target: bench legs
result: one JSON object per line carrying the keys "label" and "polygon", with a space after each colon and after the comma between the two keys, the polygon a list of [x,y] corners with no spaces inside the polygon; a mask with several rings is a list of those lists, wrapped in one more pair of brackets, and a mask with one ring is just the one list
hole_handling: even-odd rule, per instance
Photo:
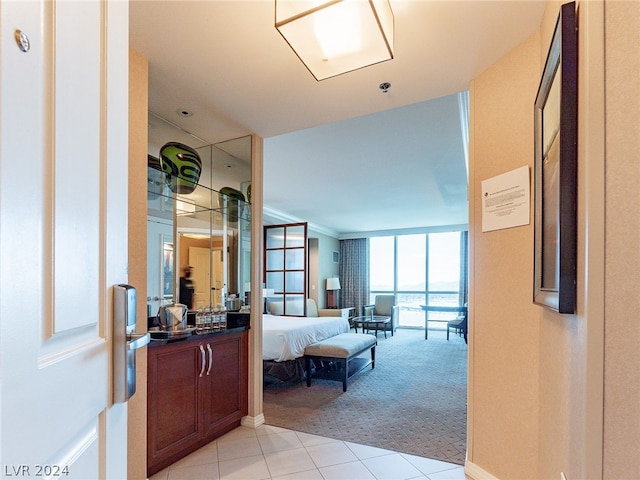
{"label": "bench legs", "polygon": [[305,355],[305,359],[306,379],[307,387],[311,387],[312,367],[312,360],[320,362],[324,361],[336,363],[339,367],[337,372],[332,372],[318,373],[319,368],[316,366],[316,377],[325,379],[342,381],[343,387],[343,392],[347,392],[347,383],[348,379],[365,369],[369,364],[373,370],[375,367],[375,344],[370,348],[371,360],[356,356],[362,353],[361,352],[349,358],[324,357],[320,356],[313,356]]}

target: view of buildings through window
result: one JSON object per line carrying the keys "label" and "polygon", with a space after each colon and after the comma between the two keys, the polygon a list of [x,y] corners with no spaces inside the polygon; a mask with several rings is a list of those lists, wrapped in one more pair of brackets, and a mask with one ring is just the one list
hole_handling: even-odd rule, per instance
{"label": "view of buildings through window", "polygon": [[[394,294],[400,307],[399,326],[410,328],[424,328],[424,313],[420,306],[425,304],[442,305],[458,305],[460,282],[460,232],[443,232],[439,233],[374,237],[370,238],[370,281],[371,303],[374,303],[376,294]],[[445,328],[447,320],[451,319],[453,314],[431,312],[429,328]]]}

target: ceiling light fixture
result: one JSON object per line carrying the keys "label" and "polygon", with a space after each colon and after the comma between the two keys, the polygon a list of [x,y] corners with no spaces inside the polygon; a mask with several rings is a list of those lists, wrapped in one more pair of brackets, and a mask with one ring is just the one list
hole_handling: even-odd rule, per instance
{"label": "ceiling light fixture", "polygon": [[389,0],[275,0],[275,27],[307,68],[318,81],[392,59],[394,55],[393,50],[394,19]]}
{"label": "ceiling light fixture", "polygon": [[391,86],[392,85],[388,82],[384,82],[379,85],[379,88],[383,93],[387,93]]}

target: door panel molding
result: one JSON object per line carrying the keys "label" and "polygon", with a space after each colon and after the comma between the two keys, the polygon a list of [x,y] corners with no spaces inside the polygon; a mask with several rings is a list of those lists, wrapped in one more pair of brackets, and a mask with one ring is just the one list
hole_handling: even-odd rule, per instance
{"label": "door panel molding", "polygon": [[[127,478],[127,406],[112,404],[112,285],[127,282],[128,132],[128,2],[120,0],[103,0],[99,2],[69,2],[57,0],[35,0],[27,2],[0,2],[0,106],[0,256],[0,405],[0,456],[3,466],[31,465],[30,475],[37,476],[34,465],[57,465],[69,468],[69,478]],[[29,38],[30,49],[22,51],[13,39],[17,29]]]}

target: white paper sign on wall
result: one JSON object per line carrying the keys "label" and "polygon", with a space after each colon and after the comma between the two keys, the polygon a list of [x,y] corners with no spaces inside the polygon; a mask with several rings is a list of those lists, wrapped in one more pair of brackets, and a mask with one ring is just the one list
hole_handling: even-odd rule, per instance
{"label": "white paper sign on wall", "polygon": [[483,181],[481,182],[482,202],[482,231],[485,232],[530,224],[530,183],[529,166],[524,166],[519,168]]}

